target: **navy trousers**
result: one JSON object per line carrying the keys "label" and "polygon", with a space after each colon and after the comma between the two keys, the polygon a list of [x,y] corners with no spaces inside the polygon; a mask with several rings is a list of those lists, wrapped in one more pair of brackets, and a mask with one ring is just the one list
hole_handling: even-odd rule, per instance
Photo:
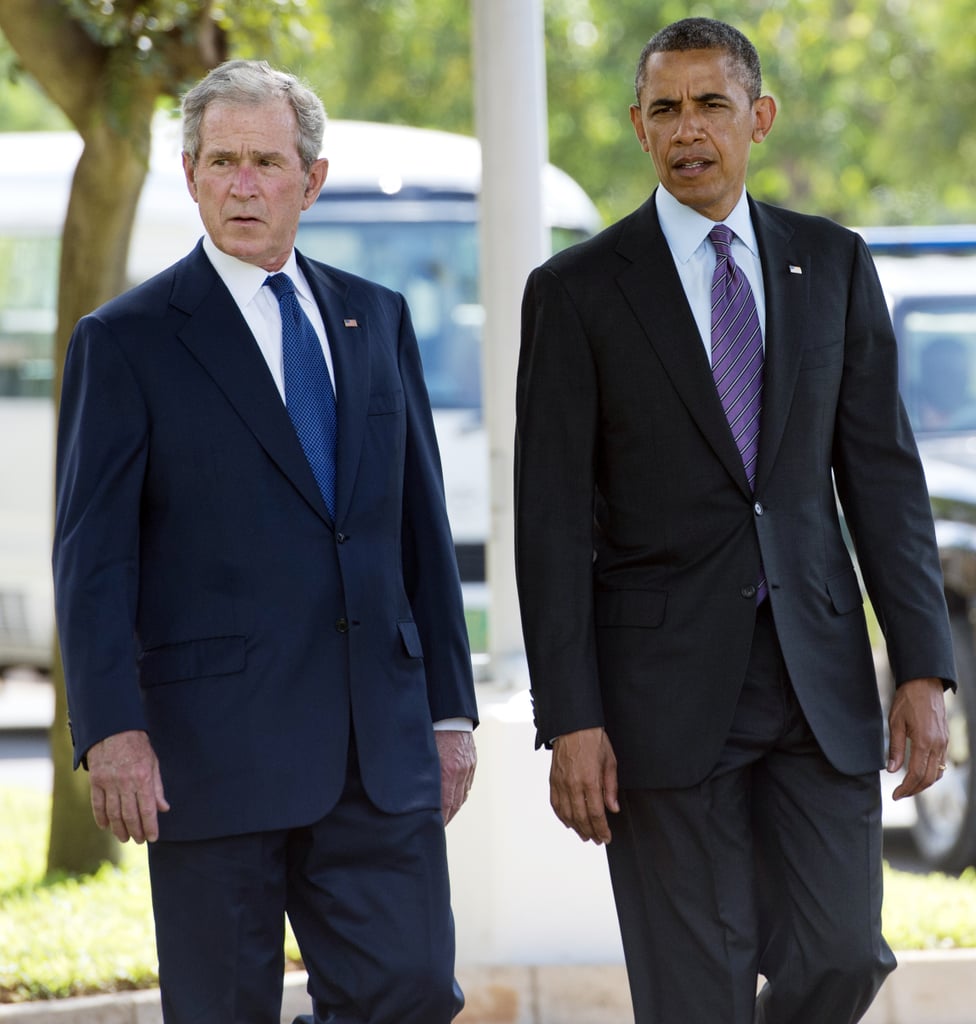
{"label": "navy trousers", "polygon": [[[732,727],[720,760],[703,784],[682,790],[632,790],[621,793],[621,813],[611,821],[613,839],[607,850],[637,1024],[854,1024],[864,1013],[896,961],[881,934],[882,865],[879,775],[851,777],[837,773],[822,754],[790,684],[767,601],[758,610],[751,660]],[[768,979],[757,999],[758,975]]]}
{"label": "navy trousers", "polygon": [[150,846],[149,859],[165,1024],[279,1024],[282,992],[284,916],[288,915],[307,970],[315,1024],[448,1024],[464,1004],[454,978],[454,941],[443,821],[439,809],[400,815],[383,814],[371,804],[362,788],[353,756],[342,800],[326,817],[308,827],[193,842],[158,842]]}

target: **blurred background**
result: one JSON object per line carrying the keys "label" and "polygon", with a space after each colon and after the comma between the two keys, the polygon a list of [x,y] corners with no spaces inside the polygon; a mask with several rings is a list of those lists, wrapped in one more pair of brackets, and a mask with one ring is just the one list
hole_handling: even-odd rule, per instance
{"label": "blurred background", "polygon": [[[450,832],[464,955],[470,960],[615,959],[620,955],[602,858],[569,842],[548,811],[544,777],[548,759],[532,752],[531,712],[523,689],[492,690],[485,550],[492,532],[486,409],[506,397],[481,345],[484,320],[482,156],[504,162],[520,156],[521,142],[495,129],[491,154],[480,151],[476,56],[517,81],[523,54],[515,48],[478,49],[476,36],[492,26],[492,10],[519,10],[515,4],[474,0],[4,0],[0,6],[0,728],[0,784],[26,776],[55,793],[47,867],[81,872],[119,856],[112,839],[91,826],[84,776],[70,774],[53,633],[49,572],[54,416],[61,361],[73,322],[102,301],[183,255],[201,232],[179,168],[179,126],[170,115],[182,90],[222,58],[258,56],[300,75],[319,92],[331,117],[324,148],[332,169],[321,200],[304,218],[298,245],[307,253],[391,285],[406,294],[416,320],[442,448],[447,490],[485,711],[478,810],[461,816]],[[748,188],[755,197],[862,228],[877,257],[902,345],[906,399],[925,449],[961,671],[976,678],[971,614],[976,598],[976,224],[976,0],[748,0],[690,4],[676,0],[545,0],[524,7],[541,16],[542,111],[548,154],[539,200],[547,250],[570,244],[636,208],[654,188],[653,168],[634,137],[628,114],[638,53],[657,28],[690,14],[722,18],[740,27],[756,44],[779,112],[771,138],[753,152]],[[951,768],[927,808],[899,808],[890,829],[913,829],[915,844],[890,845],[909,867],[961,870],[976,859],[976,801],[969,739],[976,721],[972,684],[952,709]],[[937,422],[923,402],[934,369],[942,373],[945,416]],[[540,898],[534,862],[550,864],[548,898]],[[583,937],[571,920],[583,907],[591,926]],[[506,346],[517,347],[517,322],[508,320]],[[511,443],[504,404],[500,432]]]}

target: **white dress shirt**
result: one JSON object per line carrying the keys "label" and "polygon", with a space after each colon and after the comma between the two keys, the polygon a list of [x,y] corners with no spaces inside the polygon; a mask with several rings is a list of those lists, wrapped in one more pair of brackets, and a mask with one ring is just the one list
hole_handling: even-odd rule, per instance
{"label": "white dress shirt", "polygon": [[[716,261],[715,248],[706,235],[716,223],[677,201],[663,186],[655,191],[655,201],[660,223],[709,358],[711,363],[711,283]],[[755,298],[761,328],[765,339],[765,296],[757,242],[750,216],[746,194],[745,189],[731,214],[723,221],[734,233],[732,245],[733,258],[748,280]]]}

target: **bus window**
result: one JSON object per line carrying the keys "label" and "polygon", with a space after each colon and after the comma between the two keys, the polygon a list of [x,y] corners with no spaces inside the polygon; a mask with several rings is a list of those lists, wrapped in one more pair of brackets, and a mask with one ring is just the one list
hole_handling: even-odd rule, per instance
{"label": "bus window", "polygon": [[56,238],[0,237],[0,398],[44,397],[50,394],[53,371],[52,339],[55,326],[56,292],[59,243]]}
{"label": "bus window", "polygon": [[481,370],[479,346],[481,318],[478,300],[477,225],[470,222],[394,222],[356,223],[304,223],[300,229],[296,245],[305,254],[400,291],[407,300],[418,339],[431,403],[435,409],[481,409]]}

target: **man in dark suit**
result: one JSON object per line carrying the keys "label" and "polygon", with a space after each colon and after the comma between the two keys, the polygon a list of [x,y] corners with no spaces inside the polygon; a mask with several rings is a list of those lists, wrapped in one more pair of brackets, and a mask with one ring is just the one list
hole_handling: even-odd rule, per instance
{"label": "man in dark suit", "polygon": [[[942,691],[954,672],[939,562],[922,470],[897,391],[895,341],[868,250],[856,235],[829,222],[755,203],[744,188],[749,150],[769,133],[777,108],[762,92],[758,55],[743,34],[719,22],[695,18],[666,27],[646,45],[639,62],[632,123],[661,185],[638,211],[533,272],[526,287],[517,402],[516,541],[519,588],[539,743],[552,746],[551,799],[557,816],[583,839],[608,844],[608,856],[638,1024],[845,1024],[859,1019],[895,962],[881,935],[881,813],[878,769],[884,764],[883,725],[859,586],[839,523],[834,482],[884,634],[898,687],[890,715],[889,771],[908,766],[897,797],[918,793],[941,775],[947,742]],[[768,981],[756,1000],[757,975]]]}
{"label": "man in dark suit", "polygon": [[315,202],[328,171],[320,153],[325,117],[319,98],[293,78],[260,62],[232,61],[213,71],[184,97],[184,170],[207,235],[181,262],[78,322],[68,353],[60,418],[55,566],[57,609],[76,755],[90,769],[94,815],[121,839],[147,840],[166,1024],[270,1024],[280,1019],[284,915],[290,918],[307,968],[316,1021],[341,1024],[446,1024],[460,1009],[443,827],[464,801],[473,776],[475,699],[463,612],[432,420],[414,333],[402,296],[294,252],[299,213]]}

